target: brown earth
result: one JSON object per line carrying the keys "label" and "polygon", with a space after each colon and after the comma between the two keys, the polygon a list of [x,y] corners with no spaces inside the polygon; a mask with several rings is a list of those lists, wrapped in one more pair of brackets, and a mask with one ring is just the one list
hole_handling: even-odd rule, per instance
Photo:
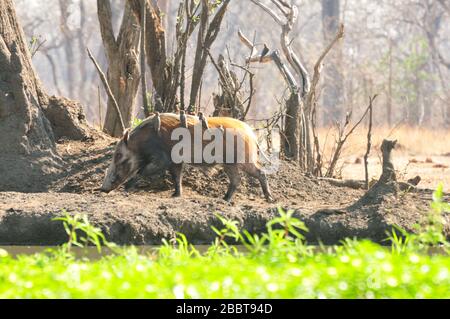
{"label": "brown earth", "polygon": [[172,188],[169,176],[163,173],[149,181],[140,180],[135,188],[127,192],[122,189],[105,195],[97,190],[100,185],[114,148],[115,140],[100,135],[94,141],[61,141],[58,145],[58,152],[66,163],[66,170],[38,193],[0,192],[0,245],[51,245],[63,243],[66,239],[63,227],[52,219],[64,210],[73,213],[86,213],[94,224],[100,226],[109,239],[119,244],[160,244],[163,238],[172,239],[177,231],[184,233],[193,244],[208,244],[215,238],[210,226],[221,226],[215,213],[239,221],[241,228],[258,233],[264,231],[266,222],[276,216],[278,207],[295,210],[295,215],[306,223],[310,230],[306,238],[311,242],[321,241],[326,244],[335,244],[347,237],[368,238],[381,243],[387,236],[386,232],[391,230],[393,225],[398,225],[410,231],[427,213],[432,192],[428,189],[415,192],[403,192],[396,195],[388,193],[383,195],[379,201],[361,206],[351,206],[363,195],[365,191],[333,186],[324,181],[318,181],[307,177],[292,163],[284,162],[277,173],[268,178],[277,203],[269,204],[263,199],[259,186],[255,180],[245,177],[233,204],[222,200],[228,182],[224,173],[219,169],[206,173],[190,167],[186,169],[184,181],[184,197],[180,199],[171,199]]}

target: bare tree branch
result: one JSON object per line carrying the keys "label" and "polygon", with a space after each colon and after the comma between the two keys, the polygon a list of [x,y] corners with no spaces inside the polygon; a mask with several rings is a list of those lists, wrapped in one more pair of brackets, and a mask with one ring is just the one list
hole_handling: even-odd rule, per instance
{"label": "bare tree branch", "polygon": [[372,143],[372,135],[373,115],[373,101],[377,98],[376,94],[374,97],[370,97],[369,106],[369,124],[367,136],[367,147],[366,152],[364,156],[365,177],[365,188],[369,190],[369,178],[368,163],[368,159],[370,154]]}
{"label": "bare tree branch", "polygon": [[447,3],[446,0],[438,0],[438,1],[447,12],[450,16],[450,6],[447,0]]}
{"label": "bare tree branch", "polygon": [[344,26],[342,23],[336,35],[332,41],[325,49],[320,56],[316,63],[314,67],[314,72],[310,92],[307,97],[307,101],[306,105],[307,111],[311,111],[314,101],[316,97],[316,89],[320,79],[320,76],[323,65],[324,60],[333,47],[338,41],[344,37]]}
{"label": "bare tree branch", "polygon": [[[145,48],[146,48],[145,44],[146,36],[145,38],[146,28],[146,10],[141,10],[141,30],[140,57],[141,79],[142,98],[143,106],[143,110],[146,118],[150,116],[149,103],[147,95],[147,91],[146,68],[146,53]],[[145,7],[145,0],[141,0],[141,7]]]}
{"label": "bare tree branch", "polygon": [[116,99],[115,98],[109,85],[106,77],[96,60],[89,49],[90,48],[87,48],[87,52],[89,57],[98,71],[100,77],[108,96],[111,100],[112,101],[117,113],[122,130],[123,131],[125,131],[126,127],[124,123],[122,115],[118,104]]}
{"label": "bare tree branch", "polygon": [[365,111],[361,117],[351,128],[347,133],[345,132],[346,128],[350,123],[351,117],[351,112],[347,114],[344,126],[341,128],[339,128],[339,134],[338,139],[335,150],[329,165],[326,175],[326,177],[333,177],[336,166],[341,154],[342,149],[347,140],[353,133],[355,129],[359,126],[373,106],[373,103],[377,97],[377,95],[370,99],[369,104]]}
{"label": "bare tree branch", "polygon": [[310,87],[310,83],[309,74],[297,55],[291,48],[291,42],[289,35],[298,19],[298,7],[294,4],[290,5],[286,2],[273,0],[272,1],[281,12],[286,20],[284,22],[277,13],[259,0],[250,0],[271,16],[282,29],[281,38],[280,40],[282,49],[285,56],[291,66],[300,77],[302,82],[300,86],[302,90],[301,93],[302,97],[309,93]]}
{"label": "bare tree branch", "polygon": [[[197,45],[201,46],[199,50],[198,46],[194,64],[194,73],[192,79],[190,102],[189,108],[191,112],[197,99],[202,77],[206,65],[208,54],[207,52],[216,39],[220,30],[222,22],[229,4],[231,0],[224,0],[211,22],[206,30],[207,23],[203,24],[208,20],[202,15],[201,30],[199,33],[199,37]],[[203,10],[209,10],[208,0],[203,0]]]}
{"label": "bare tree branch", "polygon": [[284,24],[284,23],[280,17],[271,9],[269,7],[262,3],[258,0],[251,0],[254,4],[258,6],[271,16],[275,21],[275,22],[281,26],[285,25]]}
{"label": "bare tree branch", "polygon": [[287,8],[288,8],[288,7],[281,5],[283,4],[276,0],[271,0],[284,15],[287,15],[288,13],[289,12],[285,9]]}

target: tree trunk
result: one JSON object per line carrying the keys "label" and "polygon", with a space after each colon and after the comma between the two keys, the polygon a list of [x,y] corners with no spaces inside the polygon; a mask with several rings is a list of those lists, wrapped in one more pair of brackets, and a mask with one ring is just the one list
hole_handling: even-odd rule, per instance
{"label": "tree trunk", "polygon": [[[342,108],[343,104],[343,76],[340,68],[342,65],[342,45],[337,44],[336,50],[330,54],[330,59],[331,61],[324,70],[323,108],[322,112],[324,125],[330,125],[334,124],[336,120],[341,120],[343,117],[343,112]],[[324,39],[325,46],[332,40],[339,28],[340,16],[340,0],[322,0],[322,16]]]}
{"label": "tree trunk", "polygon": [[300,99],[299,95],[296,93],[292,93],[289,99],[286,103],[286,109],[285,132],[285,136],[283,141],[284,145],[283,149],[285,156],[291,159],[295,160],[299,160],[299,138],[300,134],[299,121]]}
{"label": "tree trunk", "polygon": [[[148,66],[151,71],[151,77],[156,96],[154,96],[155,104],[155,111],[163,112],[167,106],[168,93],[170,84],[171,83],[170,78],[168,61],[166,53],[166,33],[163,26],[161,14],[158,6],[154,6],[147,0],[145,0],[146,20],[146,28],[145,41],[147,62]],[[130,0],[126,2],[130,5],[135,16],[138,20],[139,24],[141,24],[142,9],[140,0]]]}
{"label": "tree trunk", "polygon": [[240,120],[244,120],[245,108],[242,101],[243,98],[241,90],[242,88],[236,74],[229,68],[224,56],[221,53],[217,63],[213,62],[217,68],[219,75],[219,84],[221,88],[221,95],[213,94],[213,99],[214,109],[213,116],[221,116],[232,117]]}
{"label": "tree trunk", "polygon": [[[121,26],[117,40],[114,35],[111,16],[112,16],[110,2],[109,0],[97,0],[98,12],[98,17],[100,24],[102,38],[108,63],[107,79],[113,94],[116,99],[120,109],[125,125],[128,126],[131,122],[138,89],[140,81],[139,54],[140,29],[137,24],[137,20],[132,11],[128,2],[126,3]],[[104,131],[109,134],[117,137],[123,134],[121,126],[115,109],[112,101],[108,100],[108,104],[104,127]]]}
{"label": "tree trunk", "polygon": [[157,95],[155,98],[159,102],[155,104],[156,111],[164,111],[164,109],[167,105],[166,101],[169,97],[167,96],[169,91],[170,75],[168,71],[169,67],[166,54],[166,38],[165,31],[163,27],[160,13],[152,6],[147,3],[146,8],[147,12],[146,13],[146,48],[147,62],[151,71],[153,85]]}
{"label": "tree trunk", "polygon": [[209,51],[212,45],[216,39],[220,31],[221,25],[229,4],[231,0],[226,0],[222,1],[222,5],[217,9],[217,13],[209,24],[210,13],[211,9],[211,5],[208,0],[202,0],[202,10],[199,34],[198,33],[197,47],[193,71],[191,89],[189,108],[190,111],[194,111],[196,102],[200,93],[200,90],[202,79],[206,65]]}
{"label": "tree trunk", "polygon": [[26,43],[24,34],[18,22],[13,2],[12,0],[1,0],[0,5],[0,152],[0,191],[32,191],[38,186],[42,177],[59,171],[60,158],[56,155],[55,140],[50,123],[45,116],[43,108],[48,102],[47,96],[42,90],[40,81],[37,77],[31,64],[31,57]]}

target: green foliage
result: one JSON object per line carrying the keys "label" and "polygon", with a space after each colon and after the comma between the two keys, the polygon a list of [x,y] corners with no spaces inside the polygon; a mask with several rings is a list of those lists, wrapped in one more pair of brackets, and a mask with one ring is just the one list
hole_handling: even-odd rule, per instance
{"label": "green foliage", "polygon": [[[391,249],[371,242],[348,239],[334,247],[310,247],[305,244],[303,233],[307,231],[305,225],[293,216],[295,212],[279,210],[279,215],[267,224],[267,233],[255,236],[246,231],[241,231],[238,222],[217,216],[222,226],[212,228],[217,237],[207,251],[202,254],[180,233],[172,241],[164,241],[163,245],[153,253],[146,255],[139,254],[134,246],[116,251],[114,255],[93,261],[70,258],[70,246],[95,245],[99,250],[102,245],[110,245],[98,229],[92,226],[85,216],[77,215],[58,218],[63,223],[69,238],[67,244],[55,252],[13,258],[0,249],[0,298],[225,298],[450,298],[450,256],[443,251],[437,254],[430,254],[426,248],[433,246],[444,247],[448,245],[442,232],[442,214],[450,210],[449,204],[444,202],[441,187],[435,192],[430,214],[418,229],[419,233],[413,236],[398,228],[390,234]],[[231,246],[237,242],[239,246]]]}
{"label": "green foliage", "polygon": [[43,40],[41,35],[36,36],[34,35],[33,35],[30,40],[28,46],[28,48],[32,58],[35,56],[35,55],[46,41],[47,40]]}
{"label": "green foliage", "polygon": [[413,104],[417,102],[419,92],[417,90],[417,85],[419,81],[427,81],[433,78],[425,68],[430,58],[430,49],[427,40],[419,37],[412,40],[410,44],[410,48],[402,59],[398,62],[397,78],[397,85],[395,88],[397,98],[407,97],[409,102]]}
{"label": "green foliage", "polygon": [[155,109],[155,107],[152,102],[153,100],[153,94],[151,92],[147,92],[146,94],[148,103],[149,104],[143,107],[146,107],[149,113],[153,113]]}
{"label": "green foliage", "polygon": [[134,129],[140,126],[143,122],[143,120],[138,118],[134,118],[132,121],[132,123],[131,128]]}
{"label": "green foliage", "polygon": [[446,222],[443,215],[450,212],[450,207],[449,203],[445,203],[443,199],[443,185],[441,184],[433,194],[433,201],[431,205],[431,210],[423,223],[416,225],[417,235],[412,235],[415,242],[419,247],[441,246],[446,249],[450,248],[449,244],[446,240],[444,229]]}
{"label": "green foliage", "polygon": [[[429,48],[426,39],[422,38],[417,38],[412,42],[411,46],[411,50],[409,54],[403,59],[402,64],[403,69],[407,73],[413,73],[419,71],[424,67],[427,62],[429,58]],[[425,76],[425,74],[422,75]]]}
{"label": "green foliage", "polygon": [[450,244],[446,239],[444,232],[445,221],[444,214],[450,212],[450,204],[445,202],[443,198],[443,185],[441,184],[433,194],[433,200],[431,204],[431,208],[425,219],[415,226],[416,233],[410,233],[396,226],[389,235],[388,240],[390,240],[392,244],[392,251],[398,253],[403,253],[406,251],[424,251],[431,247],[438,247],[448,252],[450,248]]}
{"label": "green foliage", "polygon": [[68,212],[64,210],[63,212],[64,216],[55,218],[54,217],[53,221],[62,221],[65,230],[68,237],[68,241],[60,249],[65,253],[70,254],[71,252],[72,246],[82,247],[86,247],[91,244],[96,246],[98,252],[101,252],[102,246],[106,246],[110,248],[116,247],[114,244],[107,241],[100,228],[93,226],[89,221],[86,215],[75,214],[73,217]]}

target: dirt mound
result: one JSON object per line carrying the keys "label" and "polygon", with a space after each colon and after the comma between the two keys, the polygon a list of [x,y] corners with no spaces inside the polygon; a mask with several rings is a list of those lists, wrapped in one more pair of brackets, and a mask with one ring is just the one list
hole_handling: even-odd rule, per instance
{"label": "dirt mound", "polygon": [[84,112],[83,107],[79,102],[73,101],[63,97],[51,96],[48,100],[48,105],[45,105],[43,109],[46,118],[50,121],[56,141],[62,138],[73,140],[86,140],[97,132],[88,125]]}

